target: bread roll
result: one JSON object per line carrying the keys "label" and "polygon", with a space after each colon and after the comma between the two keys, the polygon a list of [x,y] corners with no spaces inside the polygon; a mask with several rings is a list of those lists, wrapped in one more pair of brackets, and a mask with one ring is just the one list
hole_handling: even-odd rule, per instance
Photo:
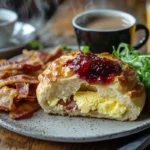
{"label": "bread roll", "polygon": [[145,102],[145,89],[142,83],[139,82],[136,72],[132,67],[127,64],[123,64],[120,60],[111,55],[107,53],[97,54],[84,53],[79,51],[75,51],[59,58],[52,62],[43,73],[39,75],[39,84],[37,90],[37,98],[40,105],[45,113],[52,114],[62,115],[77,116],[81,116],[112,119],[124,121],[125,120],[135,120],[140,114],[144,106]]}

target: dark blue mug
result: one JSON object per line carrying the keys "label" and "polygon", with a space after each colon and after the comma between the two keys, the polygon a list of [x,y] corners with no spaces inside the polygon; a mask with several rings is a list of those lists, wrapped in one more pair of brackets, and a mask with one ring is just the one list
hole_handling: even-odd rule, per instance
{"label": "dark blue mug", "polygon": [[[144,45],[147,41],[149,36],[149,31],[144,25],[140,24],[136,24],[136,18],[131,15],[127,13],[121,11],[113,10],[91,10],[93,11],[88,11],[75,16],[72,22],[76,35],[78,44],[80,49],[81,49],[82,46],[89,46],[91,50],[91,52],[96,53],[107,52],[112,53],[113,49],[113,45],[116,49],[121,42],[127,43],[137,49],[138,49]],[[86,27],[86,23],[92,22],[93,20],[89,18],[96,17],[98,16],[103,17],[103,18],[107,16],[111,17],[116,17],[116,16],[124,18],[127,22],[126,26],[122,28],[110,29],[102,29],[90,28]],[[135,32],[140,30],[144,30],[145,31],[145,35],[139,42],[139,43],[133,46],[134,39],[135,35]],[[112,22],[114,24],[115,22],[110,21],[110,26]],[[100,21],[99,24],[100,26]]]}

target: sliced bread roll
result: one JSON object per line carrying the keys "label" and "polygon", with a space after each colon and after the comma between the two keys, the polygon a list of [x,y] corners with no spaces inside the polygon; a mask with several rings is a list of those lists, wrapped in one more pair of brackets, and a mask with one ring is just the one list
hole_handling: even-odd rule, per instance
{"label": "sliced bread roll", "polygon": [[122,121],[127,120],[135,120],[140,114],[142,110],[145,103],[145,90],[143,84],[139,82],[136,72],[130,65],[124,64],[118,59],[107,53],[97,54],[85,53],[78,51],[76,51],[63,56],[53,61],[43,73],[39,75],[39,80],[40,82],[37,89],[37,98],[40,105],[45,112],[49,114],[53,114],[75,116],[84,116],[100,118],[104,118],[120,120]]}

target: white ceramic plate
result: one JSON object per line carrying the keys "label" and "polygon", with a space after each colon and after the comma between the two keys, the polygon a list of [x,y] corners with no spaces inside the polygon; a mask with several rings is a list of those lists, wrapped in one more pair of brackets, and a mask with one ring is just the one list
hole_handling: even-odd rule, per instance
{"label": "white ceramic plate", "polygon": [[111,120],[101,119],[88,118],[78,117],[73,117],[48,115],[43,112],[43,110],[39,110],[41,111],[35,112],[33,117],[28,119],[16,121],[9,118],[7,114],[0,114],[0,125],[10,130],[18,133],[23,135],[30,136],[35,138],[49,140],[53,141],[70,142],[81,142],[98,141],[120,137],[126,136],[131,134],[136,133],[150,127],[150,115],[146,114],[143,114],[137,121],[129,122],[123,122]]}
{"label": "white ceramic plate", "polygon": [[48,115],[43,112],[43,110],[39,111],[34,113],[33,117],[28,119],[16,121],[16,120],[9,119],[8,114],[0,114],[0,125],[10,130],[18,133],[23,135],[30,136],[35,138],[54,141],[69,142],[80,142],[99,141],[111,139],[125,136],[133,134],[141,131],[145,129],[150,127],[150,114],[146,114],[142,113],[142,114],[138,119],[138,120],[131,122],[124,122],[111,120],[103,119],[88,118],[78,117],[56,116],[52,115]]}

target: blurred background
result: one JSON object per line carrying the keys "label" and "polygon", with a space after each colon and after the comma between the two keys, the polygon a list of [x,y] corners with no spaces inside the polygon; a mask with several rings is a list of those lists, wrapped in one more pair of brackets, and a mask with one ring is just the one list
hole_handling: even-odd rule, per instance
{"label": "blurred background", "polygon": [[[79,13],[82,12],[93,9],[112,9],[121,10],[129,13],[133,15],[137,18],[137,22],[139,23],[146,24],[146,4],[149,2],[145,0],[0,0],[0,6],[1,8],[5,8],[13,10],[19,15],[19,20],[25,22],[27,22],[31,24],[36,27],[38,35],[38,40],[44,44],[46,46],[55,46],[61,43],[64,44],[75,45],[76,41],[72,25],[72,18]],[[136,38],[135,42],[138,41],[138,40],[143,33],[142,32],[136,34]],[[142,48],[145,49],[145,47]]]}

